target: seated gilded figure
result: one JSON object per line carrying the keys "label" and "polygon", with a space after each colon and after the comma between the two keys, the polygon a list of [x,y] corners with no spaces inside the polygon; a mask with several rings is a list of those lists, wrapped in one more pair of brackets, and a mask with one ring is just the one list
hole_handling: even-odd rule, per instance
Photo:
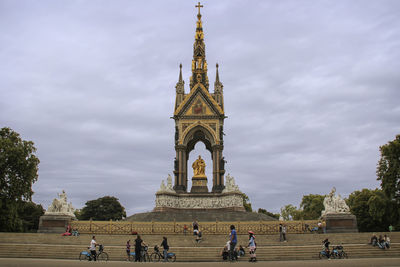
{"label": "seated gilded figure", "polygon": [[205,165],[206,167],[205,161],[201,158],[200,154],[198,158],[192,165],[193,170],[194,174],[194,177],[205,177]]}

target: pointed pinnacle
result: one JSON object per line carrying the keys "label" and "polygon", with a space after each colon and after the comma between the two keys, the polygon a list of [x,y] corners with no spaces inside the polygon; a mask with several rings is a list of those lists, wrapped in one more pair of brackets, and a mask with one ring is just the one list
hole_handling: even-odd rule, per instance
{"label": "pointed pinnacle", "polygon": [[216,67],[216,82],[219,82],[219,73],[218,68],[219,66],[217,62]]}
{"label": "pointed pinnacle", "polygon": [[179,78],[179,82],[182,82],[182,65],[180,62],[180,69]]}

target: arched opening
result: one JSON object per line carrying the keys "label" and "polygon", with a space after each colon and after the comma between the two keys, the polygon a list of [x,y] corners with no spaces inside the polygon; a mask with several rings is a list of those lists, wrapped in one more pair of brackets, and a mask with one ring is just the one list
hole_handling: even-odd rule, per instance
{"label": "arched opening", "polygon": [[192,182],[191,178],[193,177],[193,170],[192,165],[195,160],[197,160],[200,154],[201,158],[206,162],[205,174],[207,177],[207,185],[209,192],[210,190],[210,180],[212,183],[213,173],[213,168],[212,153],[207,149],[205,144],[201,141],[198,141],[194,146],[192,150],[188,152],[188,156],[187,158],[188,160],[187,165],[188,185],[188,189],[189,191],[192,186]]}

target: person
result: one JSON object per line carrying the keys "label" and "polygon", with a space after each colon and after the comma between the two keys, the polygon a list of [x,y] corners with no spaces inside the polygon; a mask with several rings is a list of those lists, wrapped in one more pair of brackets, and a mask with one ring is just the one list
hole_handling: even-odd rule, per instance
{"label": "person", "polygon": [[222,249],[221,253],[222,258],[225,262],[228,258],[229,254],[229,250],[227,245],[226,244],[223,248],[223,251]]}
{"label": "person", "polygon": [[322,224],[320,220],[317,225],[318,227],[318,233],[321,233],[322,231]]}
{"label": "person", "polygon": [[283,240],[282,229],[282,225],[280,222],[279,227],[279,241],[282,242]]}
{"label": "person", "polygon": [[326,234],[326,221],[322,221],[322,229],[324,234]]}
{"label": "person", "polygon": [[390,224],[388,230],[389,228],[389,232],[392,232],[393,230],[393,226],[391,225]]}
{"label": "person", "polygon": [[378,242],[378,239],[375,233],[374,233],[371,238],[370,241],[369,245],[370,243],[372,246],[376,246]]}
{"label": "person", "polygon": [[96,255],[97,257],[96,251],[96,247],[97,245],[95,236],[92,236],[92,239],[90,243],[89,249],[92,257],[95,262],[96,260]]}
{"label": "person", "polygon": [[130,240],[128,240],[126,244],[126,249],[127,257],[127,261],[129,261],[130,253],[131,243],[130,245]]}
{"label": "person", "polygon": [[249,262],[256,262],[256,245],[254,232],[250,231],[249,232],[249,244],[248,242],[249,253],[250,257]]}
{"label": "person", "polygon": [[195,221],[197,220],[193,221],[193,235],[198,235],[199,231],[199,225],[197,221]]}
{"label": "person", "polygon": [[284,242],[287,242],[286,235],[286,225],[282,225],[282,237]]}
{"label": "person", "polygon": [[186,224],[185,224],[183,228],[183,232],[186,237],[188,229],[188,228]]}
{"label": "person", "polygon": [[135,262],[140,262],[141,260],[141,256],[142,246],[146,246],[146,245],[141,238],[140,235],[137,235],[137,238],[135,240]]}
{"label": "person", "polygon": [[242,246],[242,245],[239,246],[238,257],[241,257],[245,255],[245,251],[243,247]]}
{"label": "person", "polygon": [[388,235],[387,237],[386,233],[384,236],[385,246],[388,250],[390,247],[390,239]]}
{"label": "person", "polygon": [[380,235],[378,240],[378,244],[377,242],[379,248],[384,249],[386,248],[385,242],[382,236],[383,235]]}
{"label": "person", "polygon": [[63,236],[71,236],[72,235],[71,231],[71,227],[68,223],[67,229],[66,227],[66,232],[61,235]]}
{"label": "person", "polygon": [[234,255],[235,247],[237,243],[237,233],[234,225],[231,225],[230,227],[231,231],[229,240],[230,242],[229,252],[230,256],[230,260],[233,261],[234,259]]}
{"label": "person", "polygon": [[169,247],[168,244],[167,239],[164,235],[163,240],[160,246],[162,246],[164,248],[163,253],[164,258],[164,262],[167,262],[167,259]]}
{"label": "person", "polygon": [[72,230],[72,236],[79,236],[80,234],[78,230],[78,228],[77,230],[76,228]]}
{"label": "person", "polygon": [[327,237],[323,242],[323,244],[327,258],[330,259],[330,252],[329,247],[330,243]]}

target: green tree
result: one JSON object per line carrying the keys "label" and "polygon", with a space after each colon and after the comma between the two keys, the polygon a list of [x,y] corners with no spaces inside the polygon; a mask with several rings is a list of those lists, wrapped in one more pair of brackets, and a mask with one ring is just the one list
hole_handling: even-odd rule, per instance
{"label": "green tree", "polygon": [[314,220],[318,219],[321,215],[322,210],[324,210],[324,208],[323,201],[325,197],[325,195],[312,194],[308,195],[304,195],[301,202],[300,207],[303,211],[303,219],[306,220]]}
{"label": "green tree", "polygon": [[243,192],[243,205],[247,213],[248,212],[252,212],[252,206],[250,202],[249,197],[245,194]]}
{"label": "green tree", "polygon": [[23,223],[18,214],[19,203],[22,201],[30,201],[33,194],[32,185],[38,178],[38,165],[40,161],[35,155],[36,149],[33,142],[22,140],[19,134],[7,127],[0,129],[0,231],[23,231]]}
{"label": "green tree", "polygon": [[358,228],[360,232],[377,231],[386,231],[389,225],[390,213],[390,205],[389,201],[386,197],[382,190],[378,189],[373,190],[367,189],[363,189],[360,191],[355,191],[350,194],[347,203],[350,209],[351,213],[355,215],[357,219]]}
{"label": "green tree", "polygon": [[380,159],[377,166],[377,179],[381,181],[381,186],[386,196],[390,201],[389,208],[391,209],[390,218],[391,224],[395,225],[397,229],[400,227],[400,135],[397,135],[395,140],[391,141],[387,144],[380,147],[381,158]]}
{"label": "green tree", "polygon": [[87,201],[85,205],[82,209],[80,213],[80,217],[77,219],[84,220],[89,220],[89,219],[101,221],[113,219],[111,220],[120,220],[126,217],[125,209],[120,203],[117,198],[110,196],[104,196],[104,197],[94,200]]}
{"label": "green tree", "polygon": [[23,232],[36,232],[38,229],[40,216],[42,216],[45,212],[41,204],[36,204],[33,202],[23,202],[19,204],[19,208],[18,211],[19,217],[22,221],[22,227]]}
{"label": "green tree", "polygon": [[280,214],[279,216],[279,214],[275,214],[271,212],[269,212],[265,209],[259,208],[258,211],[258,213],[266,214],[267,215],[274,218],[279,219]]}
{"label": "green tree", "polygon": [[289,204],[281,208],[281,216],[282,216],[284,220],[288,221],[289,220],[301,220],[303,216],[302,211],[298,209],[294,206],[291,204]]}

